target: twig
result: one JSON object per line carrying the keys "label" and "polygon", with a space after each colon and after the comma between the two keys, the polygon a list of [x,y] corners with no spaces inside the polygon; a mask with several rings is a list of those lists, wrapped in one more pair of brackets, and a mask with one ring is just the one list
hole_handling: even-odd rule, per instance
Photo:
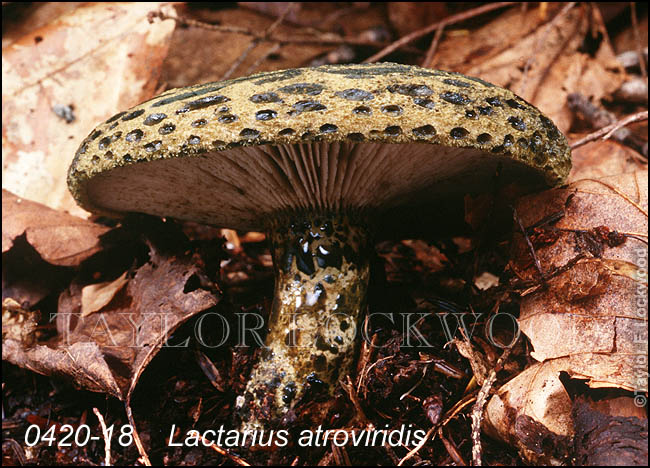
{"label": "twig", "polygon": [[635,40],[636,50],[639,62],[639,66],[641,71],[642,76],[647,82],[647,73],[646,64],[643,55],[638,23],[636,11],[636,2],[630,2],[631,15],[631,19],[633,27],[633,31]]}
{"label": "twig", "polygon": [[541,264],[536,254],[534,246],[533,246],[529,236],[519,217],[515,208],[513,206],[513,218],[517,223],[519,227],[521,232],[524,237],[529,249],[531,255],[534,261],[535,266],[537,271],[540,276],[540,280],[542,284],[546,284],[545,276],[541,266]]}
{"label": "twig", "polygon": [[149,15],[150,21],[154,18],[160,18],[161,20],[170,19],[182,24],[207,30],[245,35],[260,39],[283,44],[309,44],[336,45],[347,44],[369,46],[380,47],[385,45],[385,43],[354,37],[343,37],[337,34],[331,33],[324,33],[311,29],[307,30],[313,34],[318,34],[314,37],[297,37],[295,33],[290,36],[272,36],[264,39],[264,33],[255,31],[245,28],[233,26],[217,25],[210,24],[195,20],[181,17],[160,12],[151,12]]}
{"label": "twig", "polygon": [[496,379],[497,373],[502,367],[504,362],[510,354],[515,343],[506,348],[494,367],[490,372],[483,384],[478,394],[471,414],[472,420],[472,435],[473,445],[472,450],[473,466],[482,466],[481,452],[482,452],[480,436],[481,434],[481,424],[483,416],[483,410],[491,389]]}
{"label": "twig", "polygon": [[552,29],[558,21],[566,15],[576,4],[576,2],[570,2],[562,8],[562,10],[546,25],[546,29],[541,38],[536,41],[530,56],[526,62],[522,75],[521,84],[519,90],[519,94],[524,95],[526,89],[528,73],[533,62],[538,55],[539,50],[546,42],[550,34]]}
{"label": "twig", "polygon": [[593,141],[600,139],[606,140],[612,137],[613,133],[622,128],[632,123],[648,120],[648,111],[646,110],[628,116],[620,120],[602,128],[574,142],[570,145],[572,150]]}
{"label": "twig", "polygon": [[245,73],[247,75],[253,73],[264,61],[268,59],[268,57],[277,52],[281,49],[282,45],[280,43],[276,43],[270,48],[261,56],[249,67]]}
{"label": "twig", "polygon": [[128,421],[131,426],[132,430],[133,438],[141,458],[142,463],[143,463],[147,466],[152,466],[148,456],[144,448],[136,428],[129,401],[125,402],[125,407]]}
{"label": "twig", "polygon": [[430,438],[433,440],[432,436],[437,429],[445,426],[464,408],[476,400],[475,395],[467,395],[457,402],[455,404],[446,414],[442,421],[438,424],[433,426],[429,430],[416,447],[415,447],[403,457],[397,465],[397,466],[401,466],[408,460],[418,453]]}
{"label": "twig", "polygon": [[422,64],[422,67],[429,68],[433,66],[433,62],[434,56],[437,50],[438,45],[443,34],[446,23],[444,23],[437,29],[431,44],[427,52],[425,59]]}
{"label": "twig", "polygon": [[228,452],[217,445],[212,441],[207,440],[202,434],[201,439],[204,445],[208,446],[221,455],[228,458],[237,464],[241,466],[251,466],[247,461],[235,455]]}
{"label": "twig", "polygon": [[365,60],[364,63],[374,62],[388,55],[398,49],[410,43],[423,36],[435,31],[442,26],[446,26],[463,21],[482,14],[502,8],[510,6],[515,2],[498,2],[481,6],[449,17],[439,22],[418,30],[399,39]]}
{"label": "twig", "polygon": [[255,49],[259,43],[267,40],[271,34],[283,21],[289,13],[293,10],[295,3],[291,2],[287,6],[281,15],[263,32],[261,37],[257,37],[252,40],[247,47],[221,78],[223,80],[229,78],[244,61],[251,51]]}
{"label": "twig", "polygon": [[419,451],[426,443],[435,431],[438,426],[437,425],[430,428],[426,434],[417,445],[402,458],[396,466],[402,466],[404,462],[405,462],[411,458],[419,452]]}
{"label": "twig", "polygon": [[98,419],[101,427],[104,440],[105,444],[105,466],[111,466],[111,439],[110,439],[105,421],[102,415],[97,408],[94,407],[93,410],[94,413]]}

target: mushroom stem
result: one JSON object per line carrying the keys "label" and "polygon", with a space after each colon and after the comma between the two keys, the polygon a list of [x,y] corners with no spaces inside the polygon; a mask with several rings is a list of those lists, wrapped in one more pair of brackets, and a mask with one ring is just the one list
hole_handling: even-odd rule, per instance
{"label": "mushroom stem", "polygon": [[358,325],[364,310],[369,274],[370,238],[368,229],[361,216],[304,214],[291,216],[285,215],[273,221],[269,231],[273,254],[275,273],[275,295],[268,325],[269,330],[260,361],[253,371],[244,394],[238,401],[244,431],[287,424],[293,418],[286,414],[301,401],[309,388],[310,400],[321,392],[331,396],[339,379],[352,371],[358,342],[356,338]]}

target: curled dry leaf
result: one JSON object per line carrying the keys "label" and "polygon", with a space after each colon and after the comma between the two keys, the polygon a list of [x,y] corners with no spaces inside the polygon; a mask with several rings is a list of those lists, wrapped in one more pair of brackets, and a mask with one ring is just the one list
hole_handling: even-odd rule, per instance
{"label": "curled dry leaf", "polygon": [[3,254],[12,248],[16,238],[24,234],[27,241],[41,256],[48,263],[61,266],[78,266],[83,261],[100,250],[100,236],[107,232],[109,228],[49,208],[41,204],[20,198],[8,191],[3,189],[2,194],[2,250]]}
{"label": "curled dry leaf", "polygon": [[85,317],[101,309],[111,302],[115,295],[128,283],[126,271],[115,280],[96,284],[87,285],[82,289],[81,298],[81,317]]}
{"label": "curled dry leaf", "polygon": [[[606,177],[613,174],[620,174],[634,172],[644,168],[638,161],[640,156],[631,148],[615,141],[609,140],[598,140],[572,150],[572,168],[569,178],[569,182],[587,178],[599,178]],[[573,139],[576,141],[581,138],[578,136]]]}
{"label": "curled dry leaf", "polygon": [[211,292],[200,288],[192,289],[188,283],[194,277],[203,275],[200,270],[189,257],[173,257],[152,251],[150,262],[140,267],[126,285],[121,287],[113,285],[109,301],[91,315],[82,316],[82,286],[74,283],[60,297],[56,323],[59,336],[54,342],[38,343],[30,347],[15,339],[3,339],[3,359],[46,375],[65,375],[71,378],[77,386],[93,391],[104,392],[123,400],[128,400],[144,369],[174,331],[183,323],[193,316],[217,304],[219,299]]}
{"label": "curled dry leaf", "polygon": [[[98,3],[81,5],[38,29],[33,30],[3,49],[2,127],[3,137],[3,186],[19,195],[57,209],[64,209],[74,214],[83,214],[67,192],[66,177],[70,155],[74,155],[80,140],[90,132],[95,123],[106,119],[120,110],[152,96],[156,88],[162,62],[167,52],[168,42],[174,27],[174,21],[148,23],[148,12],[161,7],[161,3]],[[69,124],[52,110],[56,106],[66,106],[72,110],[77,119]]]}
{"label": "curled dry leaf", "polygon": [[[522,300],[519,324],[535,349],[530,355],[540,362],[501,388],[487,406],[486,430],[516,445],[529,462],[545,461],[537,448],[540,441],[528,439],[517,429],[520,422],[532,421],[547,442],[558,448],[558,437],[573,436],[573,422],[570,417],[572,404],[559,379],[560,372],[585,381],[591,388],[610,387],[647,393],[647,246],[648,172],[642,171],[607,178],[579,180],[568,186],[523,198],[516,207],[533,246],[546,282],[544,287],[523,236],[517,235],[513,245],[511,266],[522,282],[537,283],[527,290]],[[565,214],[558,222],[545,224],[543,220],[558,219],[557,213]]]}
{"label": "curled dry leaf", "polygon": [[597,23],[595,13],[585,4],[577,5],[567,11],[562,4],[550,4],[545,15],[540,8],[512,8],[480,28],[463,37],[449,34],[441,41],[435,67],[456,71],[481,78],[500,86],[507,87],[540,109],[565,133],[569,130],[574,117],[566,105],[566,97],[573,92],[581,92],[597,101],[611,94],[619,88],[624,79],[624,74],[608,41],[603,40],[594,55],[582,51],[584,43],[590,33],[590,26]]}

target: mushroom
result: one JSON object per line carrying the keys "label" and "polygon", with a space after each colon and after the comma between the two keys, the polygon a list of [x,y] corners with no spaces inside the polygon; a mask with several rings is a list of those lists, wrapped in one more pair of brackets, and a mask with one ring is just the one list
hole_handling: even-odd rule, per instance
{"label": "mushroom", "polygon": [[277,426],[303,396],[308,382],[333,392],[339,379],[354,370],[359,320],[363,317],[373,239],[396,224],[405,233],[424,215],[443,225],[462,215],[463,196],[493,187],[495,172],[503,183],[515,181],[529,190],[564,182],[570,168],[570,151],[565,138],[540,111],[511,92],[481,80],[460,74],[390,63],[360,65],[334,65],[260,73],[247,77],[171,90],[103,122],[83,141],[73,160],[68,177],[69,189],[79,204],[90,211],[117,216],[126,212],[139,212],[243,230],[265,230],[271,243],[275,274],[275,294],[269,320],[265,348],[242,395],[236,400],[246,429]]}

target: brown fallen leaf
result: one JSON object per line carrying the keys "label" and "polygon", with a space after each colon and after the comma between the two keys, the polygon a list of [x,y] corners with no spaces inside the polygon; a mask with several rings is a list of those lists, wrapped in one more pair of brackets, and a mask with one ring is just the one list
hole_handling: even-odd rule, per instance
{"label": "brown fallen leaf", "polygon": [[[524,458],[531,463],[548,462],[542,439],[532,440],[516,429],[518,422],[528,422],[556,448],[567,437],[573,437],[572,403],[560,379],[561,372],[585,382],[592,388],[613,388],[647,393],[647,294],[648,172],[640,171],[601,179],[579,180],[563,188],[555,189],[522,198],[516,208],[524,226],[536,226],[527,231],[544,277],[542,281],[532,259],[529,248],[522,235],[517,234],[513,243],[511,266],[521,280],[537,283],[522,298],[519,322],[521,330],[529,339],[534,350],[529,354],[539,362],[502,387],[488,405],[485,423],[486,430],[517,446]],[[554,223],[540,224],[544,219],[555,219]]]}
{"label": "brown fallen leaf", "polygon": [[[617,142],[609,140],[601,141],[603,140],[590,143],[572,150],[572,168],[569,177],[569,182],[587,178],[601,178],[616,174],[628,173],[647,168],[647,163],[644,168],[639,162],[639,155],[628,147]],[[576,135],[575,140],[581,137]]]}
{"label": "brown fallen leaf", "polygon": [[85,317],[99,310],[108,305],[118,292],[126,285],[128,281],[126,277],[128,272],[125,271],[121,276],[114,280],[85,286],[82,290],[81,297],[81,317]]}
{"label": "brown fallen leaf", "polygon": [[113,285],[112,298],[92,314],[83,316],[82,311],[83,285],[74,283],[60,296],[56,324],[59,336],[47,343],[39,342],[29,347],[19,340],[9,337],[3,340],[3,359],[45,375],[67,375],[77,386],[93,391],[107,393],[127,402],[144,369],[177,328],[193,316],[217,304],[220,298],[212,292],[201,288],[185,290],[192,277],[203,275],[193,258],[171,256],[152,249],[149,262],[139,268],[125,286],[119,288]]}
{"label": "brown fallen leaf", "polygon": [[[67,169],[80,141],[90,132],[96,123],[153,95],[157,87],[161,63],[167,52],[168,42],[175,25],[172,21],[149,23],[147,17],[149,11],[162,7],[162,3],[96,3],[80,5],[63,15],[54,18],[39,29],[32,30],[3,49],[2,129],[3,135],[3,186],[18,195],[57,209],[64,209],[74,214],[84,214],[68,193],[66,181]],[[55,113],[54,109],[68,109],[73,120],[69,123]]]}
{"label": "brown fallen leaf", "polygon": [[68,266],[78,266],[85,260],[100,250],[100,237],[107,232],[109,228],[91,222],[62,212],[51,209],[39,203],[20,198],[8,191],[3,189],[2,194],[2,250],[3,254],[11,249],[17,237],[25,235],[27,241],[40,255],[47,262],[53,265]]}
{"label": "brown fallen leaf", "polygon": [[446,34],[441,42],[434,66],[479,77],[497,85],[507,87],[543,111],[565,133],[571,126],[573,114],[566,105],[566,97],[573,92],[580,92],[596,101],[610,95],[619,88],[625,76],[608,41],[604,39],[594,54],[585,53],[581,50],[593,24],[598,24],[597,15],[591,7],[585,4],[579,4],[568,10],[563,10],[565,4],[550,4],[545,15],[540,8],[511,8],[495,19],[467,35]]}

